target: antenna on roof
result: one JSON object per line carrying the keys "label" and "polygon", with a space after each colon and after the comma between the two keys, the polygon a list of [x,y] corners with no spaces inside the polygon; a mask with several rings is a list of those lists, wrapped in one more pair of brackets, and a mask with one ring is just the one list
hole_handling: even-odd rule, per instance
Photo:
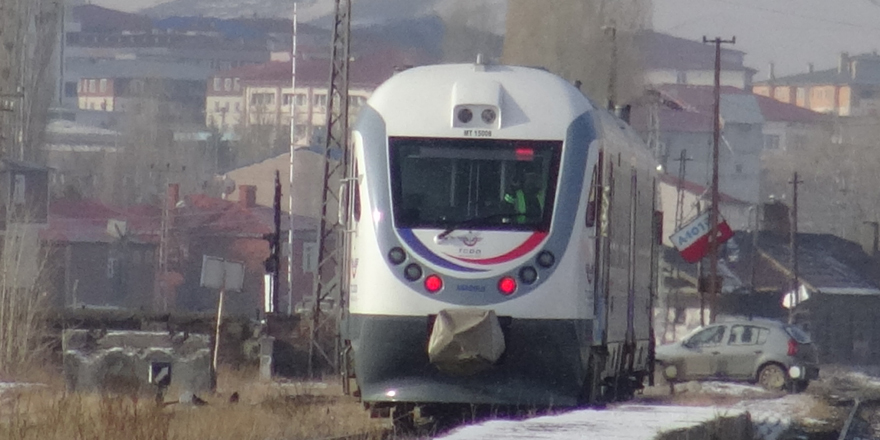
{"label": "antenna on roof", "polygon": [[484,57],[482,53],[478,53],[476,58],[475,67],[475,71],[485,71],[485,67],[487,64],[484,59]]}

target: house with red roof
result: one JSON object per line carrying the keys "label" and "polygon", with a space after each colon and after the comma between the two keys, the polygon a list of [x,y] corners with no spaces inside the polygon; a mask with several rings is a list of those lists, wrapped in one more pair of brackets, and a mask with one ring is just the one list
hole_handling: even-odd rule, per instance
{"label": "house with red roof", "polygon": [[[830,139],[831,122],[827,116],[790,104],[783,103],[733,86],[722,86],[720,113],[722,128],[719,150],[719,186],[721,191],[737,199],[754,204],[765,199],[761,185],[766,157],[780,151],[792,151],[810,137]],[[632,126],[647,139],[654,139],[658,159],[666,172],[678,176],[682,154],[686,160],[683,176],[686,181],[707,187],[711,178],[714,104],[714,86],[668,85],[654,86],[637,105],[632,114]]]}
{"label": "house with red roof", "polygon": [[[269,242],[263,237],[274,231],[274,209],[256,205],[256,188],[248,186],[241,187],[242,198],[238,201],[224,200],[197,193],[179,198],[176,185],[169,185],[165,207],[142,205],[122,208],[107,205],[95,200],[65,199],[54,201],[51,206],[48,226],[40,232],[40,239],[50,250],[50,291],[53,304],[60,308],[112,308],[148,310],[162,312],[201,312],[217,310],[218,291],[200,286],[203,256],[211,256],[242,263],[245,269],[244,283],[241,292],[229,292],[224,303],[224,314],[255,316],[263,311],[265,262],[269,254]],[[292,274],[293,290],[288,289],[286,256],[282,258],[280,296],[280,310],[286,312],[288,303],[295,304],[312,290],[312,278],[304,269],[304,243],[314,241],[316,222],[296,215],[293,252],[294,270]],[[282,237],[286,237],[290,222],[286,215],[281,216]]]}

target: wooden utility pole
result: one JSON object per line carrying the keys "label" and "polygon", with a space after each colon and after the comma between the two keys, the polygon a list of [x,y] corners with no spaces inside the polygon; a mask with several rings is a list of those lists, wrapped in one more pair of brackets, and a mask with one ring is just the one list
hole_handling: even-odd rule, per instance
{"label": "wooden utility pole", "polygon": [[710,303],[710,323],[714,323],[718,310],[718,295],[720,288],[718,281],[718,242],[719,198],[719,158],[720,122],[720,91],[721,83],[720,79],[721,67],[721,44],[735,44],[735,36],[730,40],[724,40],[717,37],[711,41],[703,36],[703,42],[715,44],[715,58],[714,79],[713,152],[711,198],[709,249],[710,269],[708,284]]}
{"label": "wooden utility pole", "polygon": [[792,209],[790,211],[790,254],[792,269],[792,297],[789,309],[789,322],[794,324],[794,313],[799,301],[799,280],[797,239],[798,223],[798,185],[804,182],[799,180],[796,170],[793,174],[793,179],[789,183],[793,185]]}

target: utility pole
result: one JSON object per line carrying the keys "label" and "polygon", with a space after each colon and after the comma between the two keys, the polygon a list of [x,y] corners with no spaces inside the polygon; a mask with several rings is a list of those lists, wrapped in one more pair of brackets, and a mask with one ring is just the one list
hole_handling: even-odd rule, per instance
{"label": "utility pole", "polygon": [[[344,313],[348,268],[346,237],[337,213],[330,211],[331,207],[337,207],[344,196],[340,190],[340,183],[345,181],[349,163],[348,96],[351,0],[335,0],[335,13],[328,95],[321,221],[318,233],[318,266],[315,273],[311,322],[308,376],[314,378],[316,353],[335,369],[338,365],[339,356],[331,355],[322,343],[321,331],[331,322],[334,315],[322,309],[324,300],[334,300],[336,315]],[[339,331],[335,333],[336,354],[339,354]],[[335,153],[341,153],[341,158],[331,157]]]}
{"label": "utility pole", "polygon": [[607,96],[608,104],[607,106],[609,111],[615,112],[617,103],[616,102],[616,82],[618,58],[617,53],[617,30],[613,22],[609,25],[601,27],[610,38],[611,48],[611,55],[609,77]]}
{"label": "utility pole", "polygon": [[[677,198],[676,205],[676,209],[674,221],[675,223],[674,230],[678,230],[681,226],[683,222],[684,212],[684,190],[683,186],[686,176],[686,163],[694,159],[687,157],[687,150],[683,149],[680,153],[680,157],[673,160],[679,162],[678,179],[676,186],[676,192]],[[673,319],[673,324],[671,327],[673,332],[672,336],[673,340],[676,338],[675,329],[675,323]],[[700,289],[701,305],[703,305],[704,301],[702,289]],[[676,278],[680,274],[679,269],[675,268]],[[701,320],[703,311],[701,306]],[[667,309],[667,321],[669,313]],[[678,292],[677,287],[674,291]]]}
{"label": "utility pole", "polygon": [[710,272],[708,284],[710,301],[710,323],[714,323],[718,312],[718,295],[720,288],[718,281],[718,231],[719,209],[719,158],[720,122],[720,93],[721,83],[720,79],[721,67],[721,44],[735,44],[735,36],[730,40],[724,40],[717,37],[711,41],[704,36],[703,43],[713,43],[715,47],[714,90],[713,141],[711,199],[709,248]]}
{"label": "utility pole", "polygon": [[789,323],[794,323],[794,313],[799,301],[799,288],[798,253],[797,242],[798,220],[798,185],[804,182],[798,179],[798,174],[795,170],[792,180],[789,183],[793,185],[793,189],[792,208],[790,212],[790,254],[792,269],[792,298],[789,309]]}
{"label": "utility pole", "polygon": [[295,228],[294,219],[295,218],[293,209],[294,203],[294,171],[295,159],[294,154],[296,146],[296,115],[295,111],[296,105],[296,68],[297,46],[297,1],[294,5],[292,24],[293,29],[292,36],[291,67],[291,93],[293,97],[290,103],[290,144],[289,183],[289,208],[288,212],[289,216],[288,247],[287,275],[288,289],[287,295],[288,297],[287,316],[292,316],[293,312],[293,278],[294,256],[293,248],[294,246],[293,233]]}

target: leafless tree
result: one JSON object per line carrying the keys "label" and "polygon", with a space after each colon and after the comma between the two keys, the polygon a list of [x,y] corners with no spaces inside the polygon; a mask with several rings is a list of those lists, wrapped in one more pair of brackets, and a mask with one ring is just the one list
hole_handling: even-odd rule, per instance
{"label": "leafless tree", "polygon": [[445,31],[443,41],[443,57],[445,62],[475,62],[477,54],[481,54],[488,59],[500,59],[503,38],[486,29],[486,23],[491,22],[496,11],[492,6],[482,3],[463,0],[456,0],[447,11],[441,14],[445,25]]}
{"label": "leafless tree", "polygon": [[37,364],[46,353],[44,342],[47,330],[45,316],[49,303],[46,287],[47,264],[49,260],[47,252],[40,244],[39,225],[30,224],[26,223],[8,224],[0,247],[0,304],[0,373],[12,374],[21,373]]}
{"label": "leafless tree", "polygon": [[508,8],[507,27],[502,58],[503,63],[543,67],[573,82],[578,81],[582,84],[582,90],[589,96],[605,103],[613,92],[616,103],[625,102],[641,94],[639,87],[642,75],[632,37],[633,33],[644,26],[644,19],[633,20],[632,16],[650,16],[642,11],[650,9],[650,1],[626,1],[627,7],[605,5],[613,3],[600,0],[550,0],[539,2],[528,0],[510,0]]}

